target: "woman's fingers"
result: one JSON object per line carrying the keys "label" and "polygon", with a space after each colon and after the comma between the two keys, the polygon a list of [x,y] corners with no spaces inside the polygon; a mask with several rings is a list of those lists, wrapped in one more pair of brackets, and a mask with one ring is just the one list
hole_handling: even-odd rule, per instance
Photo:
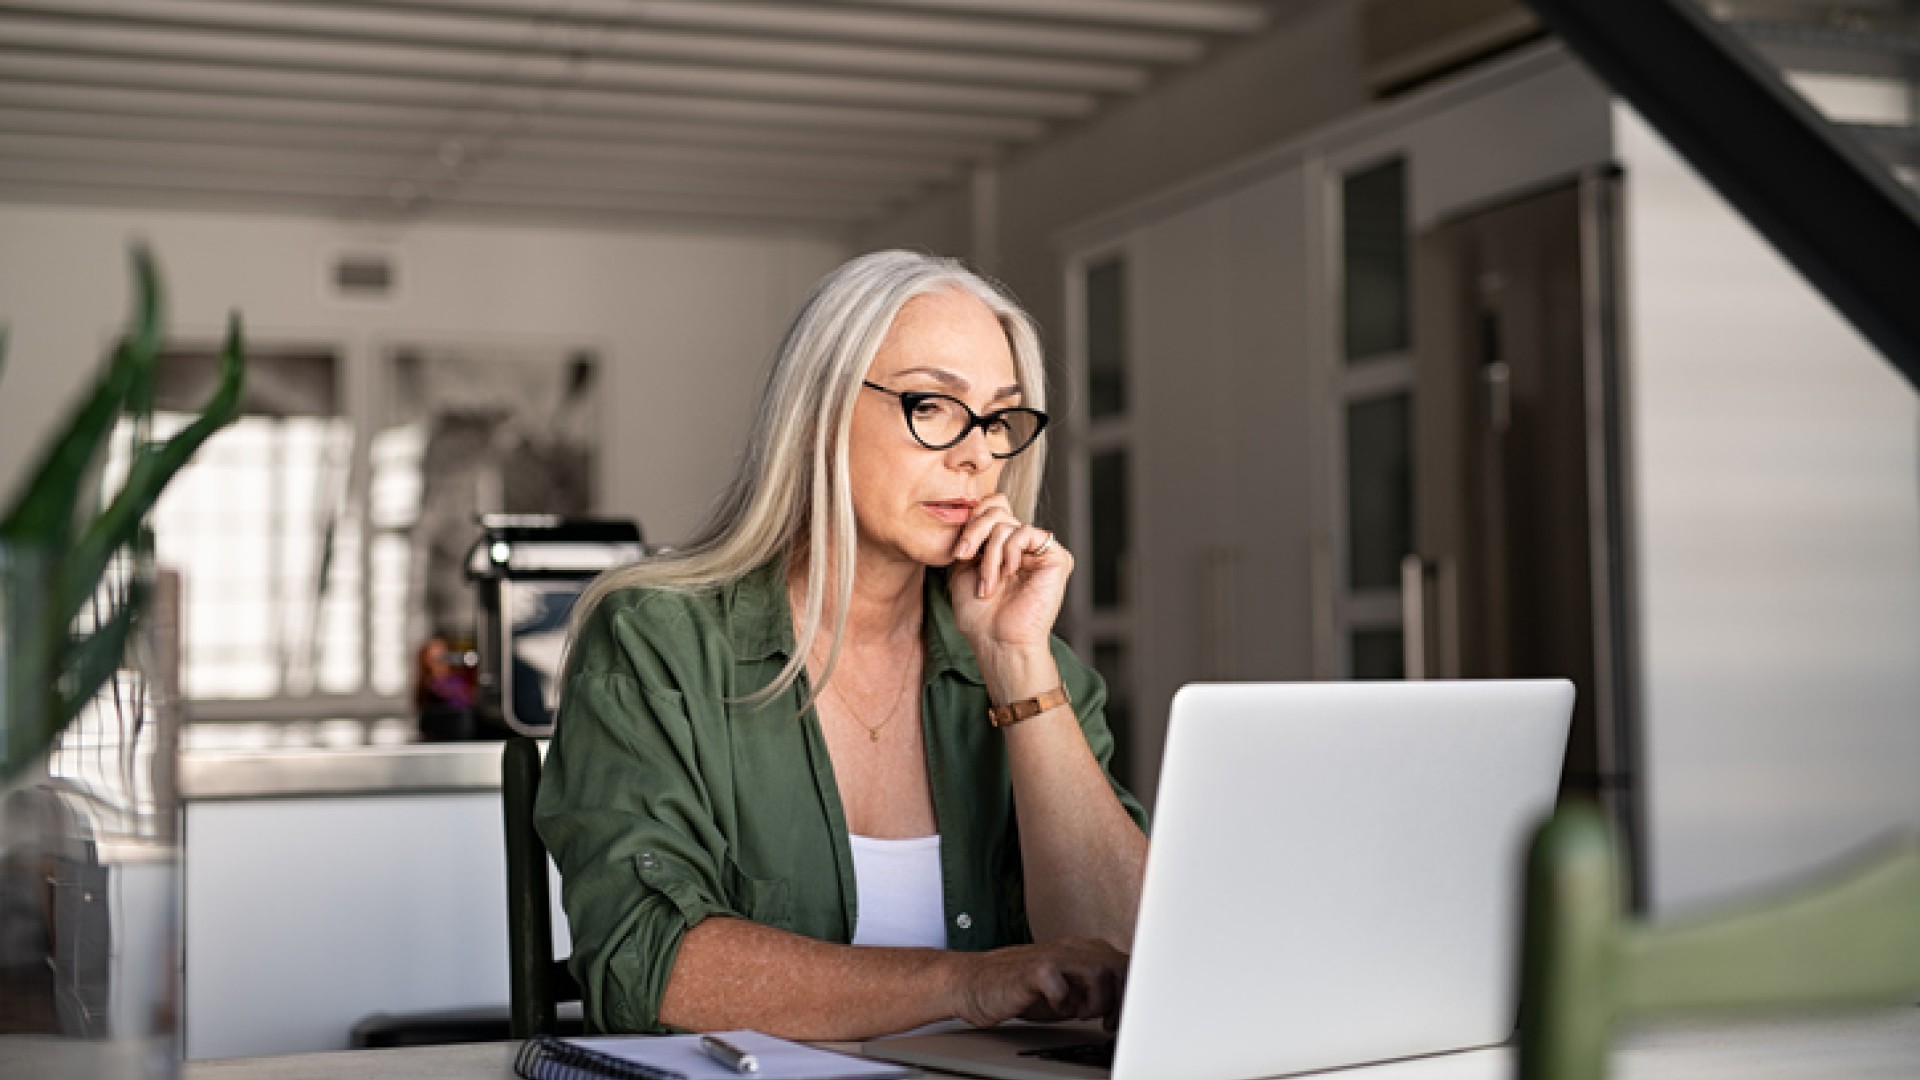
{"label": "woman's fingers", "polygon": [[1039,989],[1039,999],[1033,1002],[1027,1013],[1029,1019],[1045,1018],[1059,1020],[1100,1019],[1110,1025],[1117,1019],[1121,993],[1121,969],[1115,966],[1116,955],[1109,952],[1091,956],[1062,958],[1047,972]]}
{"label": "woman's fingers", "polygon": [[1127,958],[1102,941],[1071,940],[1008,948],[968,958],[974,977],[957,1014],[977,1026],[986,1026],[1014,1016],[1040,1020],[1102,1018],[1110,1024],[1118,1012]]}
{"label": "woman's fingers", "polygon": [[1049,558],[1060,549],[1051,531],[1022,523],[1013,514],[1004,496],[996,495],[979,503],[974,515],[962,529],[954,548],[955,560],[975,560],[978,575],[975,587],[976,597],[983,599],[993,596],[1005,581],[1017,575],[1028,560]]}
{"label": "woman's fingers", "polygon": [[980,553],[980,575],[978,594],[981,598],[990,597],[998,588],[1003,572],[1009,568],[1009,541],[1023,529],[1016,522],[1002,521],[995,525],[982,545]]}
{"label": "woman's fingers", "polygon": [[1028,564],[1051,558],[1061,549],[1050,531],[1032,526],[1021,526],[1003,533],[997,527],[988,544],[998,549],[993,552],[990,576],[987,552],[982,552],[982,597],[991,596],[1003,580],[1013,578]]}
{"label": "woman's fingers", "polygon": [[995,525],[1002,521],[1018,523],[1004,494],[996,494],[980,501],[976,506],[973,515],[962,529],[954,550],[956,559],[969,559],[978,554],[984,541],[990,534]]}

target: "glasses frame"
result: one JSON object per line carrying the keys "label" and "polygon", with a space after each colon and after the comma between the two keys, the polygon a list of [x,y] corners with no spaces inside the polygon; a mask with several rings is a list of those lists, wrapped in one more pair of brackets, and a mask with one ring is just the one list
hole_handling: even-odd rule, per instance
{"label": "glasses frame", "polygon": [[[1033,435],[1023,444],[1005,453],[989,452],[995,459],[1004,460],[1013,458],[1033,446],[1047,427],[1051,417],[1046,412],[1028,407],[1018,406],[995,410],[983,415],[977,414],[963,401],[945,393],[916,391],[899,391],[862,379],[862,386],[896,397],[900,401],[903,418],[912,437],[926,449],[937,451],[949,449],[960,444],[976,429],[985,430],[990,424],[1003,419],[1008,413],[1019,413],[1034,416],[1037,422]],[[931,399],[939,399],[951,402],[967,415],[968,421],[959,433],[950,441],[937,445],[926,440],[914,425],[913,412],[919,403]]]}

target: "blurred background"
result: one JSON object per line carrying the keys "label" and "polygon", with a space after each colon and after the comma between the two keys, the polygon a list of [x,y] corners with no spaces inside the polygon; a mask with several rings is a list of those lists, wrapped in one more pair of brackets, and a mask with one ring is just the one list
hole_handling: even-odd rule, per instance
{"label": "blurred background", "polygon": [[[1914,386],[1630,103],[1521,4],[1490,0],[3,0],[0,15],[0,491],[11,492],[118,332],[129,300],[127,245],[148,240],[166,277],[172,331],[158,396],[162,427],[203,400],[226,311],[244,314],[253,356],[245,416],[211,443],[154,514],[160,560],[179,570],[189,1056],[332,1048],[368,1013],[505,1001],[497,801],[481,764],[394,776],[353,763],[418,741],[416,667],[431,640],[463,651],[477,615],[460,571],[476,512],[634,518],[654,545],[688,536],[733,468],[772,347],[813,280],[853,253],[895,245],[960,256],[1008,285],[1042,323],[1052,376],[1044,516],[1080,558],[1064,632],[1110,681],[1121,775],[1150,801],[1170,695],[1186,681],[1567,675],[1581,688],[1565,789],[1602,800],[1631,847],[1637,904],[1664,915],[1823,865],[1920,812],[1920,406]],[[1909,216],[1920,149],[1920,5],[1908,1],[1675,3],[1748,55]],[[296,937],[320,954],[403,957],[398,974],[259,991],[257,971],[307,971]],[[1718,136],[1766,139],[1766,128],[1730,111]],[[1668,74],[1666,96],[1709,92]]]}

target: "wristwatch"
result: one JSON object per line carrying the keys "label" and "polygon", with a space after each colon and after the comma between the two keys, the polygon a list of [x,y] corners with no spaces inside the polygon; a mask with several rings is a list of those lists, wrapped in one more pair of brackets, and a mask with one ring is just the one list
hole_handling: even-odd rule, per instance
{"label": "wristwatch", "polygon": [[1072,699],[1063,685],[1034,697],[988,708],[988,720],[995,728],[1005,728],[1062,705],[1070,704]]}

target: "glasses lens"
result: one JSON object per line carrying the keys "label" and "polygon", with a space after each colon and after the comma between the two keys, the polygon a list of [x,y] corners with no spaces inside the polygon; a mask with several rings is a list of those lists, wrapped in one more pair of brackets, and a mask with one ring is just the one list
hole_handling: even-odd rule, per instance
{"label": "glasses lens", "polygon": [[943,448],[957,442],[968,425],[970,417],[965,407],[957,400],[941,395],[927,395],[910,400],[907,411],[909,424],[918,440],[930,447]]}
{"label": "glasses lens", "polygon": [[986,424],[986,431],[991,452],[997,456],[1006,457],[1025,449],[1039,433],[1043,422],[1041,414],[1033,410],[1021,408],[1003,410]]}

